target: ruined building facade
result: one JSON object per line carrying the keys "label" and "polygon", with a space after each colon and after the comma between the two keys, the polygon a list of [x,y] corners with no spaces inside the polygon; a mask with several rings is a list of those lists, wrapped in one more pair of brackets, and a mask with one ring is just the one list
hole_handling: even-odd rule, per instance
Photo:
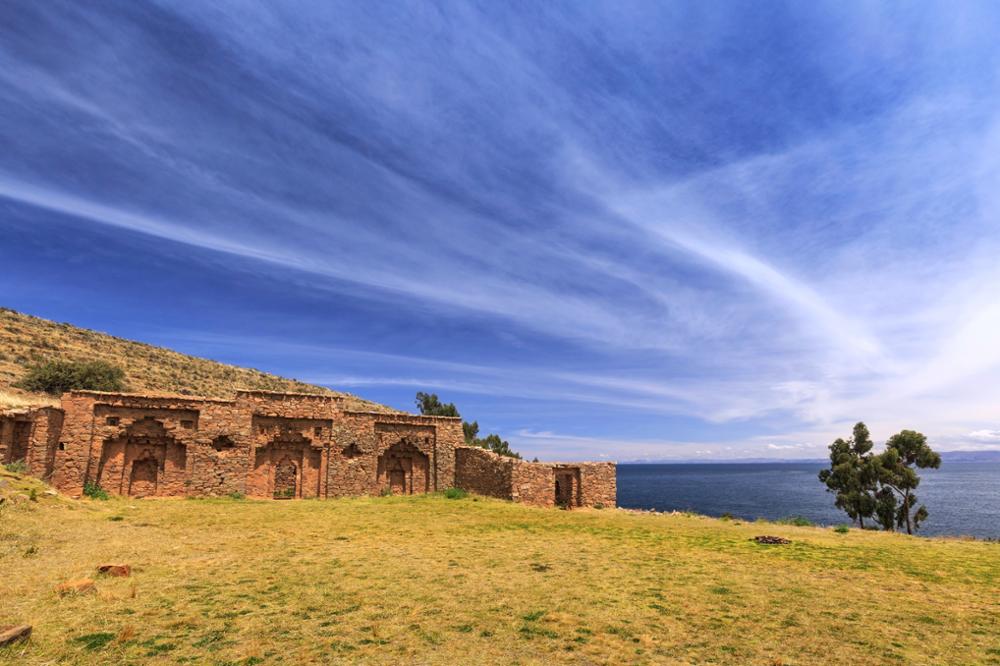
{"label": "ruined building facade", "polygon": [[348,411],[337,396],[240,391],[233,400],[76,391],[64,394],[60,405],[0,414],[0,463],[23,461],[30,473],[45,479],[62,492],[79,496],[90,483],[110,493],[131,496],[222,496],[238,493],[251,497],[283,499],[388,494],[419,494],[457,487],[480,494],[542,506],[614,506],[616,495],[614,463],[531,463],[502,457],[476,447],[465,447],[461,419],[391,412]]}

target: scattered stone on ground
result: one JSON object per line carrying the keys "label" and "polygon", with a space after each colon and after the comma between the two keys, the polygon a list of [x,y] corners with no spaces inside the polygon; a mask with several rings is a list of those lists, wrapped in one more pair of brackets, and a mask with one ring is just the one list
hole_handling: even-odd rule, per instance
{"label": "scattered stone on ground", "polygon": [[13,626],[6,626],[0,627],[0,647],[7,646],[18,642],[27,640],[31,636],[32,628],[30,625],[17,625]]}
{"label": "scattered stone on ground", "polygon": [[68,581],[57,586],[56,591],[62,596],[70,594],[83,594],[96,593],[96,588],[95,583],[92,579],[85,578]]}
{"label": "scattered stone on ground", "polygon": [[782,537],[763,535],[754,537],[751,540],[761,544],[782,545],[791,543],[791,541]]}
{"label": "scattered stone on ground", "polygon": [[127,564],[104,564],[97,567],[98,572],[101,574],[114,577],[129,577],[131,572],[131,567]]}

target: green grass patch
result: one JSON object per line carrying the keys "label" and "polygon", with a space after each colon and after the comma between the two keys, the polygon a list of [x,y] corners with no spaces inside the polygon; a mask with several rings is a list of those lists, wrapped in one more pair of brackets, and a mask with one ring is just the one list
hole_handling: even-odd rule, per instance
{"label": "green grass patch", "polygon": [[109,494],[96,483],[88,481],[84,484],[83,495],[92,499],[106,501],[110,498]]}
{"label": "green grass patch", "polygon": [[27,473],[28,469],[27,465],[24,460],[18,460],[10,462],[4,465],[4,469],[9,472],[13,474],[22,474]]}
{"label": "green grass patch", "polygon": [[778,524],[786,525],[790,525],[802,527],[808,527],[813,526],[813,522],[805,517],[796,515],[783,518],[777,521]]}
{"label": "green grass patch", "polygon": [[100,650],[115,639],[115,634],[107,632],[100,632],[83,635],[72,639],[72,642],[82,645],[86,650],[93,651]]}

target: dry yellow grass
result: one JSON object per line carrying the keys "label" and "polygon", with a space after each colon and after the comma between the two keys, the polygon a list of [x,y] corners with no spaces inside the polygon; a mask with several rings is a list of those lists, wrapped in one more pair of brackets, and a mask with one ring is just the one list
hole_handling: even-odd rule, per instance
{"label": "dry yellow grass", "polygon": [[45,406],[54,406],[58,404],[58,399],[51,396],[34,394],[14,389],[8,390],[0,390],[0,408],[5,409],[18,409]]}
{"label": "dry yellow grass", "polygon": [[[737,523],[684,515],[638,515],[616,510],[554,511],[477,498],[451,500],[437,496],[282,502],[234,500],[70,500],[42,495],[39,502],[22,501],[0,517],[0,623],[28,622],[36,626],[32,643],[0,652],[0,662],[23,664],[189,663],[194,664],[416,663],[511,664],[590,663],[833,664],[1000,664],[1000,544],[986,543],[754,523]],[[52,589],[61,581],[90,575],[104,562],[126,562],[135,568],[131,579],[98,579],[98,595],[59,598]],[[789,537],[790,546],[761,546],[748,539],[762,533]]]}
{"label": "dry yellow grass", "polygon": [[43,396],[32,396],[11,387],[31,365],[48,360],[69,360],[76,361],[105,360],[123,368],[129,390],[134,392],[180,394],[230,399],[237,389],[319,393],[326,393],[344,396],[349,409],[396,411],[384,406],[355,396],[248,368],[244,368],[186,355],[174,351],[24,314],[5,308],[0,308],[0,408],[24,406],[25,400],[52,400]]}

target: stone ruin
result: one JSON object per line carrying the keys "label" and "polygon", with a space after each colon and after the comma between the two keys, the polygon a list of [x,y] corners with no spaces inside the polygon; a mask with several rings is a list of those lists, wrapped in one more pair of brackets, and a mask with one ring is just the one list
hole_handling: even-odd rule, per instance
{"label": "stone ruin", "polygon": [[458,487],[470,492],[540,506],[616,506],[616,472],[614,463],[529,463],[465,445],[460,418],[348,410],[338,396],[239,390],[233,400],[192,397],[75,391],[62,395],[61,406],[0,412],[0,462],[24,461],[28,472],[70,495],[82,495],[86,484],[93,484],[110,493],[136,497],[223,496],[237,493],[256,498],[292,499],[387,494],[418,494]]}

